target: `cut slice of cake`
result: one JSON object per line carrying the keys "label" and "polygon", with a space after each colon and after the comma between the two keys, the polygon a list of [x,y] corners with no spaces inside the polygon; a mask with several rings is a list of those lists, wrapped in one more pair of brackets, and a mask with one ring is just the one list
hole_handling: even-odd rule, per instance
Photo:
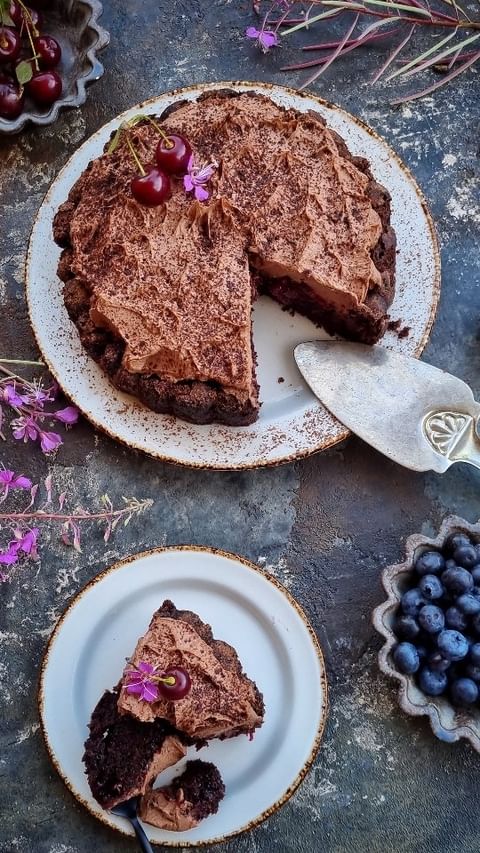
{"label": "cut slice of cake", "polygon": [[217,812],[219,805],[225,794],[225,787],[218,769],[211,763],[198,760],[188,761],[184,772],[173,780],[169,786],[150,790],[140,799],[139,816],[146,823],[168,831],[187,831],[197,826],[201,820]]}
{"label": "cut slice of cake", "polygon": [[[225,642],[213,638],[211,628],[191,611],[179,610],[169,601],[165,601],[160,609],[154,614],[147,632],[138,642],[135,651],[124,672],[118,703],[120,713],[129,715],[145,723],[160,719],[168,721],[173,727],[194,740],[205,740],[218,737],[224,738],[243,733],[250,734],[263,723],[264,711],[263,699],[254,682],[245,675],[235,650]],[[136,693],[130,692],[132,671],[138,671],[139,665],[147,665],[153,673],[164,673],[174,667],[179,667],[188,673],[190,684],[187,694],[177,702],[159,695],[156,700],[146,702]]]}
{"label": "cut slice of cake", "polygon": [[211,627],[191,611],[178,609],[167,599],[155,614],[145,635],[140,639],[119,683],[112,691],[106,691],[92,713],[83,759],[92,794],[103,808],[108,809],[133,797],[140,797],[142,818],[164,829],[187,830],[208,815],[215,813],[224,794],[224,786],[218,770],[211,764],[199,761],[188,762],[184,773],[165,788],[152,790],[157,776],[166,768],[177,764],[186,754],[188,746],[204,747],[210,738],[228,738],[242,734],[250,735],[263,724],[264,710],[263,698],[255,683],[246,676],[235,650],[231,645],[213,638]]}
{"label": "cut slice of cake", "polygon": [[[197,99],[171,105],[154,123],[144,120],[128,130],[113,153],[107,152],[89,165],[55,216],[54,237],[64,249],[59,266],[67,311],[78,329],[82,343],[119,389],[136,396],[155,411],[174,414],[197,423],[216,421],[232,425],[253,423],[259,410],[251,311],[257,292],[265,292],[287,309],[301,312],[328,331],[370,344],[383,336],[394,291],[395,235],[390,223],[390,195],[373,179],[368,161],[351,155],[342,139],[328,128],[321,115],[282,108],[264,95],[214,90]],[[134,175],[131,145],[144,163],[154,162],[160,130],[189,139],[196,164],[215,163],[206,200],[200,201],[186,191],[182,180],[171,180],[171,197],[158,207],[143,206],[132,195],[131,180]]]}

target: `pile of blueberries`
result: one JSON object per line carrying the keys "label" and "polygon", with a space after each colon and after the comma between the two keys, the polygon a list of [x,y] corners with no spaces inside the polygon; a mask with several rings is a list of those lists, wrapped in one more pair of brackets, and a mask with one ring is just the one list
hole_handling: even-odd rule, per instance
{"label": "pile of blueberries", "polygon": [[453,533],[447,538],[441,551],[426,551],[417,557],[412,575],[413,586],[402,594],[401,603],[393,630],[400,642],[393,648],[393,659],[397,670],[405,674],[414,674],[421,691],[430,696],[447,695],[454,706],[467,708],[480,700],[480,545],[463,533]]}

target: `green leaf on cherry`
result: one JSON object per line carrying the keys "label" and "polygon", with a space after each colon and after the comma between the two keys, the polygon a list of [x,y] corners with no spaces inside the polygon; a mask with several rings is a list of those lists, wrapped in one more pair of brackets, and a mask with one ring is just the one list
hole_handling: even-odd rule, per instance
{"label": "green leaf on cherry", "polygon": [[16,76],[19,83],[22,86],[29,82],[33,76],[33,72],[30,61],[21,61],[16,67]]}

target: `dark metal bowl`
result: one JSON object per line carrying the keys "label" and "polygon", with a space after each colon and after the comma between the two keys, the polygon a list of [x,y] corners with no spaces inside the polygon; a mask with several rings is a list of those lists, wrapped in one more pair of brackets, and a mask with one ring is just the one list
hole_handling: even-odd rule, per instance
{"label": "dark metal bowl", "polygon": [[99,25],[98,20],[102,13],[102,4],[97,0],[54,0],[52,7],[44,12],[45,23],[44,30],[57,39],[62,49],[62,58],[58,70],[63,82],[63,92],[61,98],[52,105],[44,108],[36,105],[27,97],[24,111],[18,118],[11,120],[0,118],[0,133],[14,134],[22,130],[28,122],[40,125],[49,125],[57,119],[60,109],[79,106],[86,101],[86,86],[102,76],[104,69],[96,54],[109,43],[109,34]]}
{"label": "dark metal bowl", "polygon": [[400,682],[398,694],[399,704],[406,713],[415,716],[428,715],[433,733],[442,741],[451,743],[463,738],[469,740],[473,747],[480,752],[480,709],[476,706],[470,710],[456,709],[445,696],[433,697],[425,695],[418,686],[413,676],[400,673],[396,668],[392,659],[392,651],[398,641],[393,632],[393,626],[402,595],[408,587],[415,560],[423,551],[431,549],[436,550],[441,548],[448,535],[454,532],[466,533],[480,543],[480,523],[473,525],[458,517],[450,516],[443,521],[438,536],[434,539],[430,539],[420,534],[414,534],[407,539],[405,562],[386,568],[382,574],[382,582],[388,597],[386,601],[373,611],[373,625],[386,641],[379,653],[379,665],[382,672]]}

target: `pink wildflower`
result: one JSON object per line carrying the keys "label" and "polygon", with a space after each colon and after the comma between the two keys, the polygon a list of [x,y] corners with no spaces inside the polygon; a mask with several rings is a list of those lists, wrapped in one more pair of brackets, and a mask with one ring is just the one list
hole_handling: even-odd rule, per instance
{"label": "pink wildflower", "polygon": [[206,201],[209,197],[210,193],[205,188],[205,184],[209,181],[217,167],[216,163],[212,162],[200,167],[195,166],[193,154],[189,161],[186,174],[183,179],[185,191],[189,192],[193,191],[196,199],[199,201]]}
{"label": "pink wildflower", "polygon": [[254,39],[256,40],[258,45],[264,53],[267,53],[271,48],[279,45],[279,38],[276,32],[270,30],[258,29],[252,26],[246,29],[245,34],[247,38]]}
{"label": "pink wildflower", "polygon": [[137,669],[127,671],[128,681],[126,688],[127,693],[138,695],[140,699],[144,700],[151,703],[157,701],[159,697],[159,693],[157,684],[151,680],[151,676],[154,676],[157,670],[153,665],[145,662],[140,662]]}

